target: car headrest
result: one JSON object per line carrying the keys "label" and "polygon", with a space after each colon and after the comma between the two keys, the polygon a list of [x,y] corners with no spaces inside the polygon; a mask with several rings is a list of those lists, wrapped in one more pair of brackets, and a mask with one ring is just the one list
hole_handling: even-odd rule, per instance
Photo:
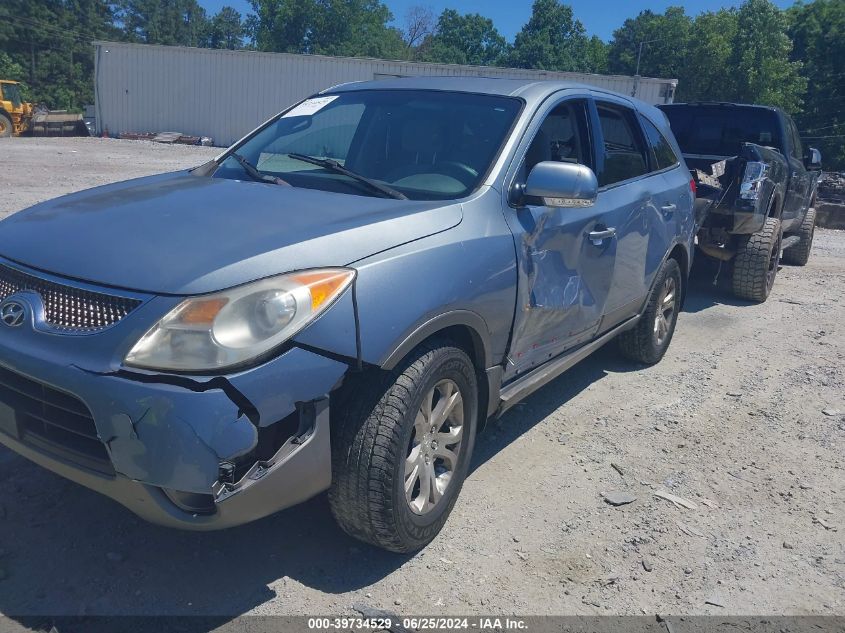
{"label": "car headrest", "polygon": [[403,150],[407,152],[420,153],[433,155],[443,150],[444,144],[444,133],[442,127],[435,121],[419,119],[406,123],[402,131],[401,142]]}

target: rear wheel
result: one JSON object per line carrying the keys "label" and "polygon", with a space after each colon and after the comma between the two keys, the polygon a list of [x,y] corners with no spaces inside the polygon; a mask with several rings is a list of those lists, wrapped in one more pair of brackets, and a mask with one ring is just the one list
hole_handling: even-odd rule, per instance
{"label": "rear wheel", "polygon": [[465,352],[444,341],[422,346],[398,369],[390,373],[364,375],[348,385],[335,410],[339,415],[332,420],[332,459],[333,483],[329,493],[330,506],[337,522],[351,536],[395,552],[411,552],[424,547],[438,534],[450,514],[467,473],[474,443],[478,414],[478,389],[474,367]]}
{"label": "rear wheel", "polygon": [[668,259],[658,273],[644,313],[634,328],[621,334],[618,338],[619,349],[624,356],[632,360],[648,364],[654,364],[660,361],[667,349],[674,333],[679,309],[682,289],[682,276],[680,267],[675,259]]}
{"label": "rear wheel", "polygon": [[800,266],[804,266],[808,262],[813,241],[816,218],[816,212],[814,208],[809,208],[798,232],[800,240],[798,244],[784,250],[782,256],[782,261],[787,264]]}
{"label": "rear wheel", "polygon": [[0,114],[0,137],[10,137],[12,134],[12,123],[9,118],[2,114]]}
{"label": "rear wheel", "polygon": [[768,297],[775,281],[781,254],[780,247],[782,238],[781,223],[778,218],[767,218],[761,230],[749,236],[741,236],[734,263],[732,282],[733,293],[740,298],[763,303]]}

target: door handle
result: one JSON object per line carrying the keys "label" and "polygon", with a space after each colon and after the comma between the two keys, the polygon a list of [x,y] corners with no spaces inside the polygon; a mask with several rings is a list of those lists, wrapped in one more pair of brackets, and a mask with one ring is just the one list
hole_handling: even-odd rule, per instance
{"label": "door handle", "polygon": [[606,228],[608,229],[593,231],[589,232],[587,236],[594,246],[598,246],[602,245],[605,239],[611,238],[616,235],[616,228]]}
{"label": "door handle", "polygon": [[677,205],[673,203],[669,203],[661,207],[661,211],[667,216],[672,215],[676,211]]}

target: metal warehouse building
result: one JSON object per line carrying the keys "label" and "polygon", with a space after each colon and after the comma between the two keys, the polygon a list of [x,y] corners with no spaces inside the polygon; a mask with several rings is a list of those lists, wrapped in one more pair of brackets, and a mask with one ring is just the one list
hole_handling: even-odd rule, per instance
{"label": "metal warehouse building", "polygon": [[227,146],[286,107],[328,87],[345,82],[409,76],[473,76],[576,81],[636,96],[649,103],[670,103],[678,80],[502,68],[392,61],[373,59],[206,49],[107,42],[95,42],[95,104],[98,130],[111,133],[176,131],[195,136],[212,136],[215,145]]}

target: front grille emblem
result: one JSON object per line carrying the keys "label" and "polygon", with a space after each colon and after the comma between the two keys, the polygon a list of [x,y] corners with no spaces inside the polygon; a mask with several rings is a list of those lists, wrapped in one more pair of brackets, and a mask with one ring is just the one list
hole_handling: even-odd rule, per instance
{"label": "front grille emblem", "polygon": [[0,320],[6,325],[10,327],[15,327],[19,326],[23,323],[25,315],[25,309],[22,304],[16,301],[7,301],[0,306]]}

